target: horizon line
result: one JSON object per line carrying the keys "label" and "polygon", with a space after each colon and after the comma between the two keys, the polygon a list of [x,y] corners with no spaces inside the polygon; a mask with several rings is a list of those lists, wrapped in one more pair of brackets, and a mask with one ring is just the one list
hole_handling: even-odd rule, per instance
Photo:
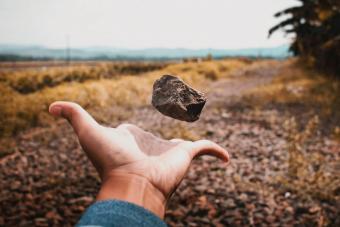
{"label": "horizon line", "polygon": [[[282,44],[266,46],[249,47],[231,48],[227,48],[223,47],[219,48],[213,47],[202,47],[198,48],[186,47],[138,47],[134,48],[128,47],[106,46],[94,45],[73,47],[71,46],[68,48],[73,49],[85,49],[96,48],[100,49],[101,48],[105,48],[125,50],[140,50],[157,49],[161,49],[174,50],[178,49],[187,50],[236,50],[257,49],[268,49],[280,47],[284,46],[288,46],[291,44],[287,43],[282,43]],[[55,50],[61,49],[65,49],[68,47],[55,47],[42,44],[26,44],[6,43],[0,43],[0,46],[5,46],[32,47],[36,47]]]}

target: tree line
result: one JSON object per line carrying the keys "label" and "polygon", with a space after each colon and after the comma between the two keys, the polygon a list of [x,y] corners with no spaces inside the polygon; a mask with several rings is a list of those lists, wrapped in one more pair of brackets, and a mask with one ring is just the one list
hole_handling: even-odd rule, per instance
{"label": "tree line", "polygon": [[317,68],[332,74],[340,78],[340,0],[298,0],[301,4],[301,5],[288,8],[275,14],[274,17],[285,17],[287,18],[269,30],[269,37],[277,30],[282,29],[288,34],[294,34],[294,39],[290,47],[290,49],[294,55],[299,56]]}

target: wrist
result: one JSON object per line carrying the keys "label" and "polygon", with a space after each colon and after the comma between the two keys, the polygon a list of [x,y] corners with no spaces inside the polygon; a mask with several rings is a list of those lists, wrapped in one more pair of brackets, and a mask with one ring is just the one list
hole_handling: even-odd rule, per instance
{"label": "wrist", "polygon": [[158,216],[163,219],[165,211],[166,199],[162,193],[152,184],[151,184],[147,178],[138,175],[125,173],[119,173],[111,173],[106,177],[102,183],[101,188],[98,194],[96,199],[97,201],[114,199],[129,202],[141,206],[146,209],[150,211]]}

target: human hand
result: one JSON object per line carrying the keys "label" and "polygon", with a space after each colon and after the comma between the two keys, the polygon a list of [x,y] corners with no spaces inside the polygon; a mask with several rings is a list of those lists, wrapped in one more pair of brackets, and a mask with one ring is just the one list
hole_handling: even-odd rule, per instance
{"label": "human hand", "polygon": [[206,154],[217,157],[227,162],[229,159],[228,152],[218,145],[208,140],[201,140],[193,142],[179,139],[169,140],[162,139],[131,124],[123,124],[115,128],[104,127],[100,125],[81,107],[77,103],[57,101],[51,104],[49,110],[52,115],[65,118],[69,121],[78,137],[80,143],[83,149],[97,170],[102,181],[101,189],[96,200],[118,199],[128,201],[144,207],[161,217],[165,216],[164,215],[166,203],[181,181],[187,172],[191,162],[195,157]]}

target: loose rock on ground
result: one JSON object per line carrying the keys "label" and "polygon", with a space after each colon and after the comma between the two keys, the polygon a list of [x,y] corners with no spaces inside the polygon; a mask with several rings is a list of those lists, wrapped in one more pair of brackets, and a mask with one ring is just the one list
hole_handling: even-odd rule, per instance
{"label": "loose rock on ground", "polygon": [[[166,136],[181,135],[188,138],[203,137],[210,139],[222,145],[230,152],[232,163],[228,166],[214,158],[202,157],[194,161],[186,177],[170,201],[165,220],[171,226],[316,226],[321,225],[340,226],[339,201],[328,201],[304,200],[294,192],[286,190],[274,180],[287,170],[287,144],[282,124],[286,114],[275,109],[259,111],[253,111],[243,106],[241,93],[249,88],[270,82],[279,69],[278,64],[251,69],[252,75],[240,81],[237,74],[236,79],[214,82],[206,91],[209,102],[200,119],[194,124],[182,122],[160,115],[151,106],[135,109],[126,121],[137,125],[158,135]],[[64,120],[50,128],[36,128],[26,132],[16,138],[17,148],[16,152],[0,160],[0,226],[73,226],[87,207],[93,202],[99,187],[99,179],[93,167],[84,154],[70,126]],[[339,160],[339,144],[326,138],[321,138],[312,146],[330,160]],[[113,127],[124,122],[112,122]]]}

